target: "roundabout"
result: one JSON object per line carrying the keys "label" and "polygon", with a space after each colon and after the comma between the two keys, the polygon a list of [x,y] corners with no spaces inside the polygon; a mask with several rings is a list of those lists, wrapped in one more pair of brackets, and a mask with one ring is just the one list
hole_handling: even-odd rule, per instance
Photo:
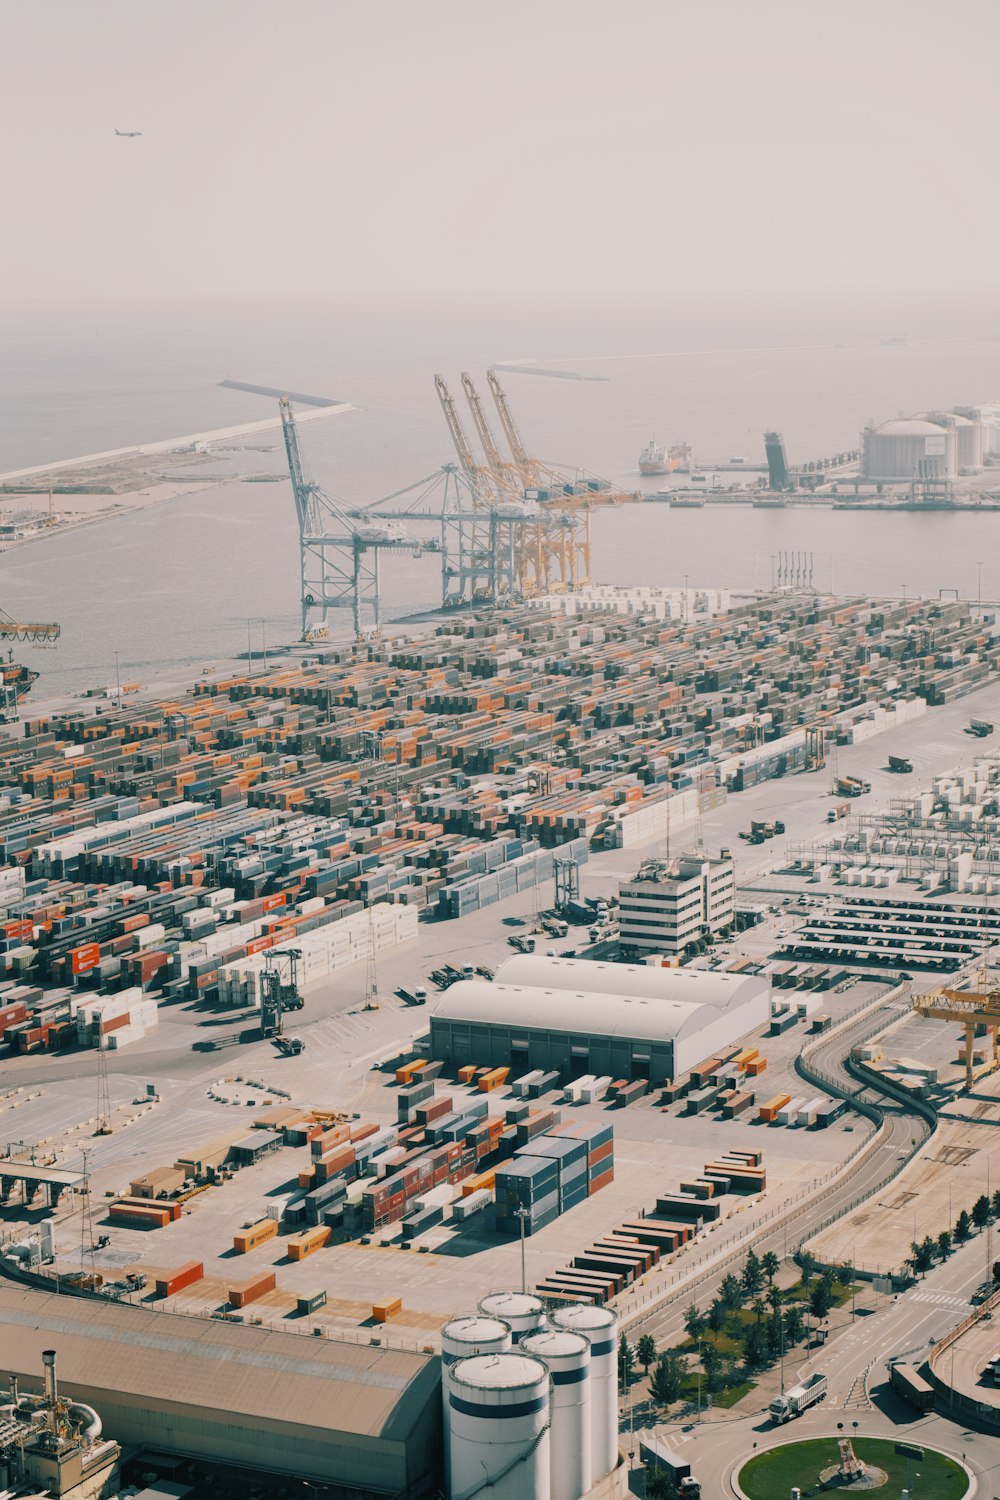
{"label": "roundabout", "polygon": [[803,1500],[825,1495],[882,1494],[896,1498],[907,1488],[913,1500],[960,1500],[970,1492],[969,1475],[962,1465],[942,1453],[922,1445],[887,1439],[858,1437],[851,1440],[831,1436],[784,1444],[755,1455],[738,1469],[738,1491],[749,1500],[782,1500],[797,1485]]}

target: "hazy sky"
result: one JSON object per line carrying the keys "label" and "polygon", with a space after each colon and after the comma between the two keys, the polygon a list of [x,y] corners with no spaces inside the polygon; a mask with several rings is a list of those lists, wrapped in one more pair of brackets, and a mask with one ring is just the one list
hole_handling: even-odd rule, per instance
{"label": "hazy sky", "polygon": [[[996,286],[1000,212],[996,162],[1000,0],[538,0],[0,0],[5,215],[0,250],[3,298],[342,291],[386,295],[449,291],[523,295],[676,289],[821,287],[927,289]],[[140,140],[116,140],[113,128],[142,130]]]}

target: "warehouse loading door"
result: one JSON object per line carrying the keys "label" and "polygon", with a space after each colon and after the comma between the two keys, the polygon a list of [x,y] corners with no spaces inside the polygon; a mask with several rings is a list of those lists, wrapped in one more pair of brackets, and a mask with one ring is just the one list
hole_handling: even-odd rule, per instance
{"label": "warehouse loading door", "polygon": [[523,1041],[512,1041],[510,1047],[510,1065],[512,1074],[516,1077],[529,1070],[529,1046],[527,1040]]}
{"label": "warehouse loading door", "polygon": [[591,1071],[590,1064],[590,1048],[585,1044],[574,1044],[571,1046],[570,1073],[571,1080],[586,1076]]}
{"label": "warehouse loading door", "polygon": [[642,1079],[648,1081],[651,1075],[650,1055],[632,1054],[630,1074],[632,1080]]}

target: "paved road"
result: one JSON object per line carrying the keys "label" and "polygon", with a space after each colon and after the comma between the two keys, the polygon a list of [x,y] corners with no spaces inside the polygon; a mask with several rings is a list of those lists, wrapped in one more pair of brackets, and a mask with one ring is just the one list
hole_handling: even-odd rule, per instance
{"label": "paved road", "polygon": [[[886,1133],[883,1141],[865,1156],[855,1170],[831,1187],[820,1185],[799,1205],[793,1205],[774,1227],[763,1225],[756,1234],[749,1235],[735,1252],[707,1271],[693,1266],[691,1277],[670,1294],[649,1317],[631,1325],[630,1333],[652,1332],[661,1345],[674,1339],[682,1330],[684,1309],[695,1299],[703,1308],[712,1300],[724,1276],[733,1269],[733,1260],[741,1260],[751,1242],[759,1255],[773,1250],[783,1260],[831,1218],[844,1216],[855,1203],[878,1192],[925,1142],[930,1129],[922,1117],[904,1111],[901,1106],[878,1097],[886,1118]],[[824,1042],[814,1055],[815,1063],[853,1091],[858,1087],[844,1068],[842,1060],[857,1039],[870,1034],[874,1017],[862,1016]],[[874,1091],[866,1089],[863,1097],[875,1099]],[[900,1001],[903,1014],[907,1007]]]}
{"label": "paved road", "polygon": [[[838,1422],[849,1435],[856,1429],[861,1436],[881,1436],[933,1446],[960,1459],[963,1455],[980,1482],[979,1499],[1000,1494],[1000,1443],[995,1437],[981,1434],[942,1416],[918,1414],[888,1386],[887,1360],[900,1355],[919,1365],[936,1342],[970,1311],[968,1297],[982,1279],[986,1240],[980,1235],[914,1286],[867,1316],[858,1316],[852,1325],[795,1369],[786,1369],[786,1386],[820,1370],[830,1381],[830,1397],[813,1412],[785,1427],[775,1428],[765,1412],[705,1422],[686,1431],[676,1422],[658,1427],[657,1434],[679,1450],[690,1463],[706,1497],[733,1496],[732,1474],[755,1448],[763,1450],[780,1442],[837,1433]],[[917,1488],[913,1500],[934,1500]]]}

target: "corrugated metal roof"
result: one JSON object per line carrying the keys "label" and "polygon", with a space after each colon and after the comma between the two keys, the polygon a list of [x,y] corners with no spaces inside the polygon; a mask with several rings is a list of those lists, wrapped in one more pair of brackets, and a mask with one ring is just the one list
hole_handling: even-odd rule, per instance
{"label": "corrugated metal roof", "polygon": [[72,1395],[90,1388],[125,1392],[160,1404],[168,1402],[363,1436],[401,1441],[418,1421],[437,1380],[435,1357],[273,1331],[16,1288],[0,1287],[0,1337],[4,1368],[39,1380],[42,1349],[57,1349],[60,1385]]}
{"label": "corrugated metal roof", "polygon": [[431,1021],[466,1022],[594,1036],[619,1036],[650,1041],[669,1041],[683,1034],[690,1028],[713,1018],[702,1005],[662,999],[647,999],[620,994],[575,992],[565,989],[547,989],[478,980],[458,981],[445,991],[433,1010]]}
{"label": "corrugated metal roof", "polygon": [[705,1005],[725,1010],[746,998],[748,982],[753,987],[754,981],[747,976],[715,971],[570,959],[540,955],[519,955],[506,959],[496,970],[495,983],[507,985],[534,986],[544,989],[631,996],[693,1005]]}

